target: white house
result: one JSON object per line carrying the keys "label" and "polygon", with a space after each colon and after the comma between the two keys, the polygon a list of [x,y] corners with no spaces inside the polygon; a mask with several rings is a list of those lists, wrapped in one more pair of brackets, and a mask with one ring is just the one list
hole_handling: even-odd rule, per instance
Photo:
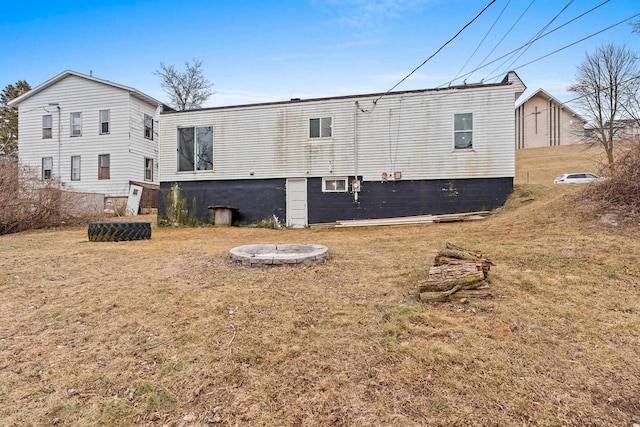
{"label": "white house", "polygon": [[161,102],[133,88],[76,72],[67,70],[11,101],[9,105],[19,108],[19,131],[18,152],[20,163],[37,169],[43,180],[58,177],[65,187],[76,191],[103,194],[108,198],[122,198],[128,195],[130,183],[134,182],[157,192],[158,184],[158,164],[157,117],[163,106]]}
{"label": "white house", "polygon": [[[166,193],[177,184],[191,214],[203,223],[210,219],[209,205],[224,205],[237,208],[237,222],[250,223],[276,215],[293,227],[349,219],[361,219],[461,212],[495,208],[502,205],[512,190],[515,171],[515,101],[526,88],[515,72],[509,72],[501,83],[474,84],[445,88],[303,100],[160,113],[160,192]],[[159,218],[166,214],[164,203],[169,198],[159,197]]]}
{"label": "white house", "polygon": [[576,112],[543,89],[539,89],[530,96],[522,101],[516,108],[516,149],[563,145],[569,145],[584,142],[584,127],[586,120]]}

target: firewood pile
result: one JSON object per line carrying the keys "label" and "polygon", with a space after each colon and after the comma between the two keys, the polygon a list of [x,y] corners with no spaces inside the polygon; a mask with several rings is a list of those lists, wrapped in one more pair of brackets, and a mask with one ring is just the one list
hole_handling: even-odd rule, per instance
{"label": "firewood pile", "polygon": [[429,269],[429,275],[426,282],[418,284],[417,289],[420,300],[426,302],[440,302],[452,300],[465,300],[469,298],[484,298],[490,296],[490,293],[487,280],[490,267],[495,264],[485,257],[483,253],[479,251],[468,250],[447,242],[446,249],[439,251],[435,258],[434,266]]}

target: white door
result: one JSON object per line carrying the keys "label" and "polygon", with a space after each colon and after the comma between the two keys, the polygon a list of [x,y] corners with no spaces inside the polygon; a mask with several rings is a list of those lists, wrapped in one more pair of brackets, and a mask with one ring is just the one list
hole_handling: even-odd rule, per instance
{"label": "white door", "polygon": [[129,216],[134,215],[138,215],[138,213],[142,195],[143,187],[131,184],[130,187],[129,194],[127,202],[126,211],[126,215]]}
{"label": "white door", "polygon": [[294,228],[304,228],[307,224],[307,183],[305,178],[300,179],[287,179],[287,184],[286,188],[287,196],[286,204],[287,220],[287,226]]}

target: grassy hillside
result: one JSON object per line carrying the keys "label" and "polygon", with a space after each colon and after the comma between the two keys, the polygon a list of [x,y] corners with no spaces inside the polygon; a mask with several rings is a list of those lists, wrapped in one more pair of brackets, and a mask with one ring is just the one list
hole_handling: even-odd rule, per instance
{"label": "grassy hillside", "polygon": [[[588,172],[597,173],[606,160],[604,151],[599,144],[594,146],[580,144],[578,145],[549,147],[533,148],[516,151],[516,171],[515,184],[552,184],[554,178],[563,173],[574,172]],[[527,182],[527,172],[530,176]]]}
{"label": "grassy hillside", "polygon": [[[152,240],[114,243],[88,243],[86,227],[0,236],[0,418],[2,425],[290,426],[629,426],[640,421],[640,286],[640,229],[605,226],[596,216],[581,212],[576,197],[584,187],[551,185],[554,176],[566,170],[586,170],[592,151],[581,151],[584,146],[518,151],[518,170],[529,166],[540,183],[519,185],[506,205],[481,222],[344,229],[273,230],[242,228],[154,229]],[[426,278],[435,254],[448,242],[485,252],[496,264],[490,275],[491,298],[429,305],[416,301],[415,285]],[[246,268],[232,264],[227,255],[231,247],[252,243],[301,243],[326,244],[332,256],[327,263],[305,268]]]}

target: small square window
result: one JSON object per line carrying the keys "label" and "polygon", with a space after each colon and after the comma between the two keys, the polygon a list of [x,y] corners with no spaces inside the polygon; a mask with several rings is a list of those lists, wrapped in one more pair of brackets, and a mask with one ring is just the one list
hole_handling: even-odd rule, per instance
{"label": "small square window", "polygon": [[52,134],[52,115],[43,115],[42,118],[42,138],[45,139],[50,139],[53,137]]}
{"label": "small square window", "polygon": [[324,118],[311,118],[309,122],[309,138],[328,138],[332,137],[332,117],[326,117]]}
{"label": "small square window", "polygon": [[347,178],[323,178],[322,185],[322,192],[347,192]]}
{"label": "small square window", "polygon": [[100,128],[100,134],[109,134],[110,132],[110,110],[100,110],[99,114]]}

